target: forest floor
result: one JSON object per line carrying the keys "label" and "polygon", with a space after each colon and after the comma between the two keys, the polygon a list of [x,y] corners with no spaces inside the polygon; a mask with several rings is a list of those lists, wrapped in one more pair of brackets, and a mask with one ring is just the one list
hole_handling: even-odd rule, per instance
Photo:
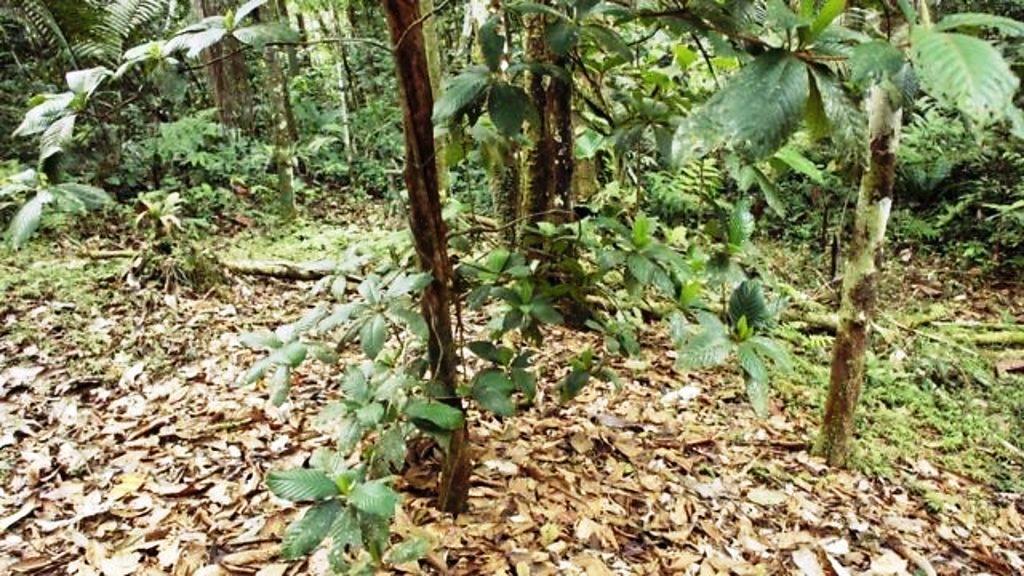
{"label": "forest floor", "polygon": [[[644,335],[645,357],[621,363],[624,386],[590,385],[577,400],[561,406],[554,388],[565,359],[594,336],[556,329],[539,361],[547,369],[535,408],[504,421],[477,414],[472,418],[476,461],[468,512],[453,520],[434,511],[430,498],[438,465],[430,449],[419,450],[397,484],[407,497],[398,518],[399,530],[428,535],[437,545],[428,562],[402,567],[401,573],[498,574],[804,574],[1023,574],[1024,570],[1024,345],[982,345],[962,337],[984,323],[1017,329],[1024,320],[1024,288],[1019,284],[983,284],[939,261],[900,257],[886,272],[885,305],[864,402],[858,466],[850,471],[831,470],[807,453],[818,423],[827,374],[829,336],[798,321],[782,327],[781,334],[797,354],[797,372],[776,382],[771,417],[757,420],[744,399],[740,378],[729,370],[685,374],[674,369],[674,355],[660,328]],[[0,574],[261,574],[316,574],[327,570],[323,551],[302,562],[285,563],[277,557],[279,535],[298,510],[269,495],[262,481],[267,471],[301,465],[314,449],[332,443],[314,424],[319,408],[339,393],[329,370],[303,366],[285,408],[268,407],[265,392],[233,385],[255,356],[238,343],[238,333],[292,321],[313,302],[306,283],[247,277],[201,295],[126,288],[120,280],[125,261],[84,258],[80,245],[42,243],[0,258]],[[306,223],[270,237],[247,232],[214,245],[238,256],[314,259],[362,233],[353,226]],[[800,263],[781,261],[774,275],[810,295],[821,288]]]}

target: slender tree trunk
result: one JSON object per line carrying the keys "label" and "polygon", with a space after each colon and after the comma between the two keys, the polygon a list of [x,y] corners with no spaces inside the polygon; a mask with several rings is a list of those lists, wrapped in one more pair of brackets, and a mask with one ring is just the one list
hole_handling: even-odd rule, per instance
{"label": "slender tree trunk", "polygon": [[869,343],[870,325],[874,316],[879,270],[886,227],[891,208],[897,148],[903,112],[894,105],[884,87],[875,86],[868,94],[867,107],[869,122],[867,168],[861,180],[849,253],[844,272],[838,327],[832,357],[829,391],[821,433],[816,449],[832,466],[845,466],[848,462],[852,447],[856,408],[865,377],[865,356]]}
{"label": "slender tree trunk", "polygon": [[[286,47],[288,63],[288,78],[296,76],[299,72],[298,59],[298,52],[294,44]],[[276,12],[278,19],[282,20],[290,26],[290,18],[287,6],[287,0],[274,0]],[[300,41],[304,41],[304,31],[300,25]]]}
{"label": "slender tree trunk", "polygon": [[[457,394],[457,362],[451,322],[451,302],[450,285],[452,270],[446,247],[447,230],[442,219],[432,121],[433,96],[420,16],[418,0],[382,0],[391,35],[403,113],[406,158],[404,176],[409,198],[410,226],[421,267],[433,275],[434,280],[423,293],[422,311],[430,330],[428,350],[432,377],[440,387],[440,399],[457,408],[463,410],[461,398]],[[468,423],[452,432],[441,476],[438,505],[443,510],[457,514],[466,507],[471,467],[468,442]]]}
{"label": "slender tree trunk", "polygon": [[[293,217],[296,209],[294,191],[294,147],[297,137],[297,133],[291,108],[288,76],[282,63],[282,49],[275,47],[267,47],[264,51],[267,68],[267,79],[273,110],[273,127],[274,149],[273,154],[278,180],[278,202],[281,213],[287,217]],[[277,21],[284,15],[279,11],[283,1],[275,1],[267,4],[268,20]]]}
{"label": "slender tree trunk", "polygon": [[[221,123],[228,127],[251,131],[253,127],[252,120],[253,97],[244,55],[240,52],[240,44],[234,38],[227,38],[203,52],[202,57],[206,67],[211,90]],[[193,0],[193,8],[200,17],[223,14],[227,9],[236,7],[233,3],[221,0]]]}
{"label": "slender tree trunk", "polygon": [[[525,208],[528,224],[551,218],[550,211],[555,208],[564,211],[564,216],[570,214],[572,209],[573,137],[571,108],[572,92],[571,84],[560,78],[548,75],[532,74],[529,80],[529,93],[538,111],[539,123],[531,129],[532,148],[527,156],[527,184]],[[526,52],[528,61],[544,62],[561,68],[567,65],[566,59],[557,56],[548,48],[545,36],[546,28],[546,16],[541,14],[529,17],[527,24]]]}

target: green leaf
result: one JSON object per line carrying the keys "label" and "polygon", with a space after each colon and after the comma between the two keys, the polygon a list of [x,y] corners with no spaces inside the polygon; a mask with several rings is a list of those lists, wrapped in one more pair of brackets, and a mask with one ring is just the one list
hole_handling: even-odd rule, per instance
{"label": "green leaf", "polygon": [[767,368],[759,356],[756,347],[748,341],[739,344],[736,350],[738,361],[743,369],[750,378],[761,381],[768,381],[769,376]]}
{"label": "green leaf", "polygon": [[1019,81],[999,52],[991,45],[983,40],[956,33],[941,32],[917,27],[911,35],[911,56],[925,90],[943,104],[957,109],[979,124],[985,125],[1003,118],[1013,102],[1013,97],[1019,85]]}
{"label": "green leaf", "polygon": [[782,162],[794,170],[806,176],[818,185],[825,185],[825,175],[814,163],[794,147],[786,145],[776,152],[773,158]]}
{"label": "green leaf", "polygon": [[389,518],[393,516],[398,499],[398,494],[386,483],[387,479],[379,479],[355,485],[349,495],[349,501],[360,511],[367,514],[384,518]]}
{"label": "green leaf", "polygon": [[382,419],[385,413],[385,409],[383,405],[377,402],[373,402],[358,408],[355,412],[356,419],[363,427],[370,428],[376,426]]}
{"label": "green leaf", "polygon": [[91,96],[101,82],[112,75],[112,71],[103,66],[82,70],[71,71],[66,74],[66,80],[70,90],[77,95]]}
{"label": "green leaf", "polygon": [[283,343],[275,334],[269,331],[263,331],[259,332],[252,332],[242,334],[239,339],[241,344],[249,348],[256,349],[276,349],[281,347]]}
{"label": "green leaf", "polygon": [[547,324],[562,324],[564,320],[562,315],[549,303],[545,300],[540,299],[536,299],[531,302],[530,311],[530,315],[541,322]]}
{"label": "green leaf", "polygon": [[294,368],[298,366],[305,360],[308,350],[306,344],[298,341],[294,341],[274,351],[269,357],[270,361],[276,365],[285,365]]}
{"label": "green leaf", "polygon": [[753,280],[745,280],[733,292],[729,301],[728,311],[731,322],[735,325],[741,318],[745,318],[749,327],[753,329],[761,329],[770,325],[773,319],[770,311],[766,303],[760,282]]}
{"label": "green leaf", "polygon": [[44,206],[53,200],[53,196],[49,191],[41,190],[20,208],[11,221],[8,227],[8,237],[13,247],[17,249],[23,246],[39,226]]}
{"label": "green leaf", "polygon": [[294,502],[313,501],[324,500],[339,494],[337,486],[325,473],[319,470],[304,468],[298,468],[284,471],[271,471],[268,475],[266,481],[269,490],[278,497]]}
{"label": "green leaf", "polygon": [[857,45],[853,50],[849,58],[850,76],[852,82],[856,85],[865,88],[896,76],[901,72],[906,64],[906,60],[903,54],[887,41],[875,40]]}
{"label": "green leaf", "polygon": [[629,46],[618,33],[605,26],[596,24],[588,24],[582,27],[582,35],[590,39],[608,54],[616,55],[624,61],[629,62],[632,60],[633,56]]}
{"label": "green leaf", "polygon": [[287,365],[282,365],[277,367],[271,380],[269,388],[271,393],[270,402],[275,406],[279,406],[284,403],[291,388],[291,370]]}
{"label": "green leaf", "polygon": [[780,217],[785,217],[786,213],[786,206],[780,195],[779,189],[759,168],[752,166],[750,168],[762,192],[769,207]]}
{"label": "green leaf", "polygon": [[726,227],[727,241],[731,252],[736,252],[743,248],[749,241],[755,229],[755,221],[753,215],[750,210],[750,204],[748,199],[744,198],[737,202],[729,216]]}
{"label": "green leaf", "polygon": [[487,370],[477,375],[472,388],[472,397],[485,409],[504,417],[512,416],[515,412],[515,405],[510,397],[515,388],[514,384],[503,372],[495,370]]}
{"label": "green leaf", "polygon": [[45,131],[54,121],[68,112],[69,107],[75,99],[74,93],[69,92],[44,96],[41,102],[30,108],[19,125],[11,135],[16,136],[30,136]]}
{"label": "green leaf", "polygon": [[104,190],[97,187],[79,183],[69,182],[56,185],[51,187],[51,191],[56,195],[77,205],[86,210],[93,210],[113,203],[112,197]]}
{"label": "green leaf", "polygon": [[239,23],[243,20],[251,13],[262,5],[266,4],[267,0],[249,0],[241,5],[240,5],[234,13],[233,20],[233,24],[237,25]]}
{"label": "green leaf", "polygon": [[546,38],[548,45],[552,52],[560,56],[564,56],[570,52],[575,46],[579,37],[579,27],[574,22],[564,19],[557,19],[546,26]]}
{"label": "green leaf", "polygon": [[411,294],[417,293],[430,284],[433,280],[432,274],[426,273],[418,273],[410,274],[402,273],[390,282],[384,296],[388,299],[397,298]]}
{"label": "green leaf", "polygon": [[339,572],[338,566],[344,565],[338,562],[344,560],[346,548],[356,548],[362,545],[362,533],[357,512],[352,507],[346,507],[341,512],[329,529],[328,536],[332,541],[329,558],[332,568]]}
{"label": "green leaf", "polygon": [[519,368],[514,368],[511,372],[511,378],[516,389],[520,391],[528,402],[532,402],[536,395],[536,379],[534,375],[525,369]]}
{"label": "green leaf", "polygon": [[655,270],[655,265],[651,260],[640,254],[630,254],[627,258],[626,262],[630,273],[641,285],[646,286],[650,284]]}
{"label": "green leaf", "polygon": [[500,357],[498,353],[498,348],[492,343],[488,341],[473,341],[467,345],[471,352],[475,355],[483,359],[500,364]]}
{"label": "green leaf", "polygon": [[440,97],[435,103],[433,113],[433,121],[438,124],[443,124],[459,116],[476,103],[490,82],[490,76],[486,67],[472,67],[448,82]]}
{"label": "green leaf", "polygon": [[496,16],[492,16],[479,28],[479,35],[481,50],[487,67],[493,72],[497,72],[500,67],[501,61],[505,48],[505,38],[498,33],[498,27],[500,23],[500,19]]}
{"label": "green leaf", "polygon": [[941,31],[956,30],[962,28],[990,28],[1004,35],[1014,37],[1024,36],[1024,23],[1007,17],[981,13],[960,13],[945,16],[935,25],[935,29]]}
{"label": "green leaf", "polygon": [[257,24],[233,30],[232,35],[241,43],[250,46],[258,50],[271,43],[294,43],[299,41],[300,37],[298,32],[293,29],[286,23],[282,21]]}
{"label": "green leaf", "polygon": [[413,537],[403,541],[391,548],[387,556],[387,562],[391,564],[402,564],[418,560],[426,556],[430,549],[430,542],[424,538],[418,537]]}
{"label": "green leaf", "polygon": [[754,347],[760,355],[766,357],[772,361],[776,368],[780,369],[786,372],[791,371],[792,367],[789,355],[786,351],[780,344],[773,340],[764,336],[755,335],[748,341],[750,345]]}
{"label": "green leaf", "polygon": [[826,0],[810,26],[810,38],[815,39],[826,29],[830,26],[833,21],[845,10],[846,4],[846,0]]}
{"label": "green leaf", "polygon": [[75,123],[77,118],[77,114],[69,114],[56,120],[47,127],[40,138],[40,145],[39,162],[41,163],[52,156],[63,151],[72,140]]}
{"label": "green leaf", "polygon": [[528,115],[531,104],[528,96],[522,88],[505,82],[498,82],[491,89],[488,100],[488,113],[498,132],[507,137],[514,137],[520,134],[523,123]]}
{"label": "green leaf", "polygon": [[371,359],[376,359],[384,347],[386,339],[386,331],[387,323],[385,317],[380,314],[376,314],[364,323],[360,329],[360,344],[365,354]]}
{"label": "green leaf", "polygon": [[539,3],[525,1],[527,2],[517,2],[512,4],[506,5],[506,9],[522,14],[541,14],[551,16],[557,19],[566,19],[566,16],[552,7]]}
{"label": "green leaf", "polygon": [[[724,140],[738,150],[756,158],[762,158],[771,154],[781,146],[798,127],[803,117],[809,93],[809,84],[807,67],[802,61],[784,51],[776,50],[761,55],[739,71],[719,93],[709,101],[708,106]],[[754,99],[764,104],[756,106],[750,105]]]}
{"label": "green leaf", "polygon": [[341,504],[336,500],[330,500],[311,507],[302,518],[293,523],[286,529],[282,541],[281,555],[284,559],[290,560],[302,557],[313,551],[325,538],[341,510]]}
{"label": "green leaf", "polygon": [[416,426],[429,432],[450,431],[460,428],[464,422],[464,417],[462,411],[456,408],[440,402],[427,400],[413,399],[405,406],[404,412]]}
{"label": "green leaf", "polygon": [[575,398],[583,389],[591,376],[590,371],[582,368],[573,368],[563,381],[559,387],[560,399],[563,403]]}
{"label": "green leaf", "polygon": [[389,308],[389,314],[402,324],[417,337],[423,340],[427,340],[429,336],[429,328],[424,317],[417,311],[401,305],[394,305]]}

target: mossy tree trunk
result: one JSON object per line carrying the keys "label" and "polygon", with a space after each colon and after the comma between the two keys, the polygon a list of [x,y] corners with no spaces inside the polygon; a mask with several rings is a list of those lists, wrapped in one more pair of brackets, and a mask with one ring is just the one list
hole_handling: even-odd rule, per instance
{"label": "mossy tree trunk", "polygon": [[[463,411],[461,398],[457,394],[457,365],[450,310],[452,269],[446,246],[447,231],[442,218],[432,121],[433,95],[418,0],[382,0],[391,36],[402,104],[406,155],[404,177],[409,199],[410,224],[419,261],[422,268],[433,275],[434,281],[425,289],[422,299],[422,311],[430,330],[428,349],[431,375],[440,389],[437,395],[441,400]],[[437,504],[442,510],[457,514],[465,509],[471,469],[467,424],[452,433],[442,471]]]}
{"label": "mossy tree trunk", "polygon": [[[422,24],[425,50],[429,67],[431,87],[434,94],[440,94],[443,73],[436,19],[432,14],[436,8],[433,0],[420,0],[420,10],[422,15],[426,16]],[[446,139],[442,134],[435,138],[435,145],[439,192],[442,198],[446,197],[449,184],[449,175],[445,155]]]}
{"label": "mossy tree trunk", "polygon": [[853,232],[844,272],[838,325],[833,349],[829,390],[821,433],[815,450],[832,466],[844,466],[848,464],[852,448],[856,408],[865,378],[865,356],[869,343],[870,327],[875,311],[879,271],[886,228],[891,209],[899,134],[902,122],[902,110],[896,106],[885,88],[876,85],[867,96],[867,111],[869,116],[867,169],[863,175],[858,195]]}
{"label": "mossy tree trunk", "polygon": [[[294,176],[294,150],[297,134],[290,99],[289,81],[282,62],[282,49],[275,47],[267,47],[264,51],[267,67],[267,81],[273,108],[273,128],[274,148],[273,155],[277,173],[278,199],[279,209],[284,216],[291,217],[295,215]],[[269,20],[275,21],[283,17],[279,7],[284,3],[275,1],[267,4]]]}

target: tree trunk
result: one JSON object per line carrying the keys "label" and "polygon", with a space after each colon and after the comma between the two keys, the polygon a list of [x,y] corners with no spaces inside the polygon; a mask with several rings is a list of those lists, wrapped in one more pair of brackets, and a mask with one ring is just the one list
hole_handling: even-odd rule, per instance
{"label": "tree trunk", "polygon": [[[287,45],[288,73],[289,78],[296,76],[299,72],[298,59],[298,52],[295,44]],[[290,18],[287,6],[287,0],[274,0],[275,4],[272,9],[276,9],[277,19],[281,20],[290,26]],[[300,41],[305,41],[303,26],[299,26],[299,37]]]}
{"label": "tree trunk", "polygon": [[[430,330],[428,350],[432,377],[439,388],[439,398],[462,411],[462,400],[457,394],[457,368],[450,312],[452,269],[446,246],[447,231],[442,219],[432,121],[433,96],[420,16],[418,0],[382,0],[391,36],[403,112],[406,157],[404,176],[409,199],[410,223],[416,251],[422,268],[433,275],[434,280],[422,294],[422,311]],[[471,466],[468,444],[468,422],[452,433],[442,471],[438,502],[442,510],[457,514],[466,507]]]}
{"label": "tree trunk", "polygon": [[[253,98],[245,58],[238,41],[232,38],[226,38],[220,42],[204,51],[202,57],[206,69],[213,98],[222,124],[228,127],[241,129],[248,132],[253,129],[252,118]],[[226,10],[236,6],[232,3],[221,0],[193,0],[193,8],[200,17],[225,14]]]}
{"label": "tree trunk", "polygon": [[[527,156],[527,184],[524,219],[529,225],[551,218],[551,210],[558,208],[566,216],[572,212],[573,135],[571,111],[572,88],[569,83],[552,75],[530,74],[529,93],[538,111],[539,123],[531,129],[532,148]],[[527,60],[563,67],[567,64],[566,59],[556,55],[548,48],[546,38],[546,17],[542,14],[530,16],[527,21],[526,46]]]}
{"label": "tree trunk", "polygon": [[816,450],[832,466],[846,466],[849,460],[853,439],[855,410],[865,377],[865,356],[869,342],[870,325],[874,315],[879,270],[886,227],[891,208],[897,148],[903,112],[894,105],[885,89],[876,85],[868,94],[867,109],[869,120],[867,168],[861,180],[849,253],[844,273],[838,326],[833,350],[829,391],[821,433]]}
{"label": "tree trunk", "polygon": [[[265,52],[268,72],[267,76],[273,108],[273,126],[274,148],[273,155],[277,172],[279,210],[287,217],[293,217],[296,211],[294,192],[294,149],[297,133],[291,108],[288,78],[281,61],[281,49],[276,47],[266,47]],[[270,20],[277,21],[283,16],[278,10],[283,2],[272,2],[268,4]]]}

